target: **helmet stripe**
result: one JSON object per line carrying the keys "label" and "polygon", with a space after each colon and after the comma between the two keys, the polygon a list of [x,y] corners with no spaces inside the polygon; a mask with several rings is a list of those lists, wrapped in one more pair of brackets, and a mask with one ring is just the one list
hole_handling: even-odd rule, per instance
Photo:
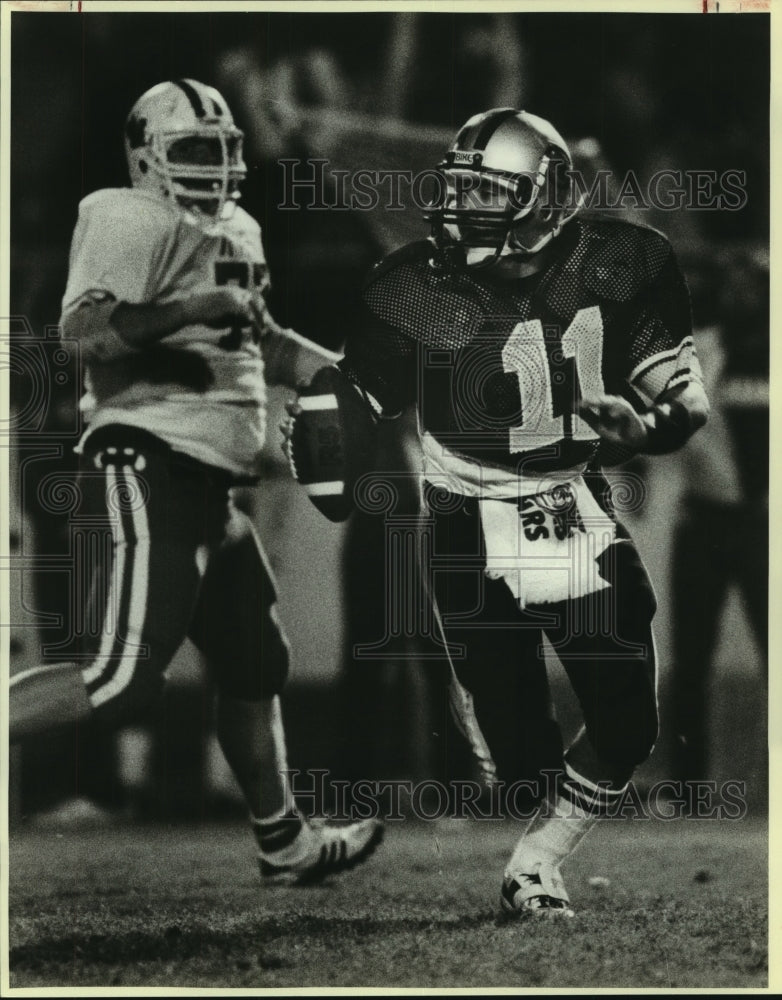
{"label": "helmet stripe", "polygon": [[486,117],[479,127],[473,142],[471,148],[477,150],[483,150],[500,125],[506,120],[518,114],[517,109],[509,108],[495,110],[488,113]]}
{"label": "helmet stripe", "polygon": [[199,95],[195,88],[187,80],[178,80],[173,83],[182,90],[188,98],[190,102],[194,112],[198,118],[204,118],[206,113],[203,104]]}

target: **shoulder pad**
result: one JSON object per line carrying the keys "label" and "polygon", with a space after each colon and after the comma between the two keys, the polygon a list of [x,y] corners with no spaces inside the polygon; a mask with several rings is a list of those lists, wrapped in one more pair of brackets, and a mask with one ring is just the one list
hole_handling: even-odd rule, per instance
{"label": "shoulder pad", "polygon": [[232,217],[224,223],[222,231],[226,236],[245,248],[245,251],[258,260],[265,263],[265,257],[263,249],[261,228],[257,220],[241,207],[237,206]]}
{"label": "shoulder pad", "polygon": [[512,307],[479,276],[440,270],[431,265],[432,247],[426,240],[408,245],[393,253],[375,267],[364,287],[363,300],[373,315],[394,329],[415,340],[433,346],[456,349],[469,342],[480,328],[487,315],[506,315]]}
{"label": "shoulder pad", "polygon": [[134,229],[142,227],[146,229],[153,227],[164,229],[171,225],[173,210],[162,200],[146,192],[132,188],[109,188],[95,191],[83,199],[79,206],[79,215],[86,222],[92,221]]}
{"label": "shoulder pad", "polygon": [[627,302],[652,284],[672,255],[673,251],[666,237],[652,228],[622,221],[602,220],[582,223],[583,233],[582,239],[586,240],[584,268],[584,284],[587,289],[610,301]]}
{"label": "shoulder pad", "polygon": [[368,288],[378,280],[395,269],[406,264],[412,264],[431,260],[433,250],[432,244],[427,240],[420,240],[405,245],[392,252],[375,264],[364,282],[364,289]]}
{"label": "shoulder pad", "polygon": [[240,206],[236,205],[232,218],[228,221],[228,229],[233,229],[242,234],[251,236],[256,239],[259,239],[261,235],[261,228],[256,219]]}

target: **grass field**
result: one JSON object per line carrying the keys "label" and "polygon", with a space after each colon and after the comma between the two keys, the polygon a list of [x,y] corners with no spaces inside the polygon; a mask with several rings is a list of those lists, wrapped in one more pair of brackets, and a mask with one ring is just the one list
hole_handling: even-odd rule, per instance
{"label": "grass field", "polygon": [[[128,825],[74,832],[17,827],[10,842],[10,986],[15,987],[139,986],[256,989],[324,986],[473,987],[763,987],[766,983],[766,828],[759,819],[736,822],[610,822],[598,829],[563,870],[577,915],[574,919],[505,921],[498,915],[498,879],[517,830],[507,823],[456,821],[390,824],[383,847],[361,868],[318,888],[260,887],[250,834],[240,821],[199,827]],[[589,883],[597,876],[610,882],[597,889]]]}

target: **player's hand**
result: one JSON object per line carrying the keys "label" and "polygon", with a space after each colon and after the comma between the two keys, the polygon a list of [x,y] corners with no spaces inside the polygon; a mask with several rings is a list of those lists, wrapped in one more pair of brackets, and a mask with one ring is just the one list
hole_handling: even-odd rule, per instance
{"label": "player's hand", "polygon": [[647,440],[647,427],[639,415],[630,403],[620,396],[607,395],[599,397],[582,398],[578,408],[578,414],[603,440],[638,451],[643,448]]}
{"label": "player's hand", "polygon": [[193,297],[191,304],[195,314],[194,321],[218,329],[229,327],[251,327],[260,332],[263,327],[263,310],[256,291],[232,285],[225,285]]}

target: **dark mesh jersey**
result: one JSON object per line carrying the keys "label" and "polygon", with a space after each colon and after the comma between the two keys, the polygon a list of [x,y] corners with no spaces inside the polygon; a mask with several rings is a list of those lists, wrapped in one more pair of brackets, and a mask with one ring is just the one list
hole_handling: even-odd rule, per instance
{"label": "dark mesh jersey", "polygon": [[500,469],[540,471],[572,468],[595,457],[598,436],[574,412],[581,395],[621,394],[644,406],[671,387],[701,377],[692,344],[688,291],[667,239],[654,230],[621,221],[578,219],[569,224],[559,239],[560,255],[540,273],[514,282],[492,279],[489,271],[459,273],[439,270],[431,264],[432,246],[427,242],[413,243],[392,254],[373,269],[363,295],[367,310],[365,328],[349,342],[342,366],[345,373],[377,399],[387,414],[414,402],[418,404],[421,428],[453,453]]}

